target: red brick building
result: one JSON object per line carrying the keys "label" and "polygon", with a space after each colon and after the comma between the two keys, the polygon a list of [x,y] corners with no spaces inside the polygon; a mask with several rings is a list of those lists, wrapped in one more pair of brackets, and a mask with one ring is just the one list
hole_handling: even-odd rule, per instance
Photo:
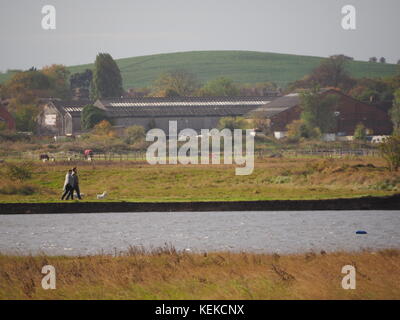
{"label": "red brick building", "polygon": [[16,128],[16,124],[14,119],[10,113],[8,111],[4,105],[0,102],[0,123],[5,123],[6,128],[9,130],[15,130]]}
{"label": "red brick building", "polygon": [[[387,135],[392,133],[392,124],[387,113],[376,107],[357,100],[338,91],[331,89],[322,91],[321,92],[322,95],[338,95],[338,102],[333,111],[336,117],[336,125],[333,133],[344,136],[349,136],[353,135],[356,127],[361,122],[366,128],[372,130],[373,135]],[[300,95],[297,93],[292,93],[277,99],[253,111],[252,114],[257,114],[269,119],[271,128],[273,132],[283,132],[287,131],[287,125],[293,121],[299,119],[302,111],[300,104]]]}

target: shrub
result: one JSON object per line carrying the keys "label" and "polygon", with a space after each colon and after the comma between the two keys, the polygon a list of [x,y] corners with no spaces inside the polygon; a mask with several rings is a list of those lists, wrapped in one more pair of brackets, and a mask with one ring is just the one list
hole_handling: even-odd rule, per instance
{"label": "shrub", "polygon": [[385,139],[384,142],[379,145],[379,148],[381,155],[386,161],[388,165],[388,169],[391,171],[397,171],[400,166],[400,136],[396,135],[398,136],[391,136]]}
{"label": "shrub", "polygon": [[366,141],[367,137],[367,130],[365,126],[361,123],[360,123],[356,126],[354,134],[354,139],[357,140],[362,141]]}
{"label": "shrub", "polygon": [[8,163],[6,168],[7,172],[6,173],[8,177],[12,180],[16,180],[23,181],[31,179],[33,172],[33,164],[30,162],[23,162],[19,164]]}
{"label": "shrub", "polygon": [[124,139],[127,144],[132,144],[144,140],[145,136],[145,131],[144,127],[138,125],[134,125],[125,129],[125,135],[126,135],[125,139]]}
{"label": "shrub", "polygon": [[0,194],[9,195],[31,195],[36,192],[36,190],[33,186],[26,184],[13,181],[8,181],[0,185]]}

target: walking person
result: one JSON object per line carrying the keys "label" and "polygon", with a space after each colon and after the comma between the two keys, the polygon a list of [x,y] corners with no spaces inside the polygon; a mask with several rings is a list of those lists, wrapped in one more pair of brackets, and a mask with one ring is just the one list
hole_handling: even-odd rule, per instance
{"label": "walking person", "polygon": [[72,170],[72,176],[71,174],[72,182],[72,188],[71,192],[73,195],[74,191],[75,191],[79,200],[81,200],[82,199],[80,194],[79,181],[79,180],[77,172],[77,168],[75,166]]}
{"label": "walking person", "polygon": [[72,181],[72,169],[69,169],[65,177],[65,180],[63,190],[63,194],[61,198],[63,201],[66,196],[66,200],[68,200],[70,196],[73,201],[73,192],[71,195],[71,190],[73,190]]}

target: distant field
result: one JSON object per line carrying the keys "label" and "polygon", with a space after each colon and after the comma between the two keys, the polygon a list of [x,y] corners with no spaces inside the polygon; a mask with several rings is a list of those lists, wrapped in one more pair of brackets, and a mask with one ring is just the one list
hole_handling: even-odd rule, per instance
{"label": "distant field", "polygon": [[[248,51],[197,51],[193,52],[186,52],[152,55],[120,59],[117,61],[122,73],[125,88],[149,86],[160,73],[171,70],[184,69],[197,75],[198,79],[202,82],[221,76],[226,76],[240,83],[250,83],[272,81],[283,87],[291,82],[302,78],[320,63],[321,57],[306,56]],[[386,64],[351,61],[348,66],[350,74],[355,77],[383,77],[395,74],[397,66],[393,64]],[[73,66],[68,68],[72,73],[81,71],[87,68],[93,68],[92,64]],[[6,74],[0,74],[0,84],[10,76]]]}

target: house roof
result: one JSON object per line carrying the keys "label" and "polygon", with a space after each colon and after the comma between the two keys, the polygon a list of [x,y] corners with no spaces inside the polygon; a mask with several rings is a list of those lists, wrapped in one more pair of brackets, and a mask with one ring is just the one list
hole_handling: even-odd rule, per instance
{"label": "house roof", "polygon": [[105,99],[96,101],[95,105],[106,110],[111,117],[145,117],[164,116],[168,117],[175,116],[181,117],[186,116],[235,116],[242,115],[262,105],[269,103],[274,98],[268,97],[178,97],[172,98],[127,98]]}
{"label": "house roof", "polygon": [[89,104],[93,104],[93,101],[89,100],[72,100],[68,101],[58,100],[52,100],[51,102],[63,115],[67,112],[71,114],[72,115],[80,115],[84,107],[85,106]]}
{"label": "house roof", "polygon": [[267,104],[253,110],[249,112],[248,116],[252,116],[256,115],[266,117],[270,117],[300,104],[300,95],[297,93],[292,93],[276,99]]}

